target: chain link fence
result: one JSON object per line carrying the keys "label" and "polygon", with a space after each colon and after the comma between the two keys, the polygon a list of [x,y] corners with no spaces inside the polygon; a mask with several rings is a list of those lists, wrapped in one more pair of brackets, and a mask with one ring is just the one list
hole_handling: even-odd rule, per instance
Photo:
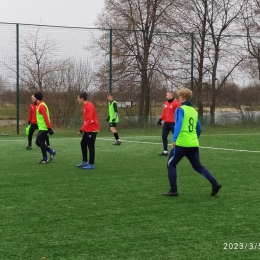
{"label": "chain link fence", "polygon": [[[182,87],[190,87],[194,92],[193,104],[203,110],[203,123],[212,123],[212,110],[214,109],[214,124],[220,124],[259,123],[258,102],[260,95],[258,77],[259,67],[254,57],[248,52],[246,38],[241,36],[227,36],[222,38],[218,46],[214,46],[214,37],[208,34],[205,38],[202,70],[200,70],[201,60],[200,44],[201,36],[196,34],[167,32],[154,32],[152,36],[141,31],[102,29],[74,28],[70,27],[0,23],[1,40],[0,45],[0,125],[9,124],[16,124],[19,134],[19,126],[27,121],[31,94],[42,90],[44,98],[50,109],[52,122],[58,127],[78,128],[82,123],[81,109],[76,102],[77,94],[84,91],[88,93],[90,99],[96,106],[102,127],[107,128],[105,120],[108,112],[106,96],[108,92],[113,92],[119,107],[120,123],[121,127],[148,127],[155,125],[162,111],[162,107],[167,90],[175,91]],[[259,44],[259,38],[254,38],[255,45]],[[219,50],[217,58],[215,50]]]}

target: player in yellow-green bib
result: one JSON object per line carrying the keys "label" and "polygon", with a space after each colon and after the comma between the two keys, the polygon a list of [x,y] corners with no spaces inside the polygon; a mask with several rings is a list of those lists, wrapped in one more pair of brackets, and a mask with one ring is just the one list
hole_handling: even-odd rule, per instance
{"label": "player in yellow-green bib", "polygon": [[110,92],[107,96],[107,98],[109,102],[109,115],[106,120],[108,122],[109,122],[110,131],[112,132],[116,140],[116,143],[114,143],[115,146],[120,145],[122,143],[120,139],[117,131],[116,126],[119,121],[118,110],[117,103],[113,98],[113,94],[111,93]]}
{"label": "player in yellow-green bib", "polygon": [[34,94],[34,96],[37,104],[36,115],[38,127],[39,131],[36,140],[36,145],[40,147],[42,152],[43,158],[39,163],[41,164],[45,164],[49,162],[47,155],[47,152],[51,153],[50,154],[50,160],[52,160],[56,154],[56,151],[52,149],[48,146],[45,143],[48,134],[53,135],[51,134],[55,134],[51,128],[50,117],[49,110],[47,106],[43,101],[43,96],[41,92],[38,92]]}
{"label": "player in yellow-green bib", "polygon": [[170,185],[170,191],[162,195],[169,196],[178,196],[177,183],[177,176],[176,167],[179,162],[183,157],[187,157],[195,171],[196,171],[206,178],[212,185],[212,189],[211,196],[216,195],[221,187],[221,186],[214,177],[205,167],[201,165],[200,161],[199,150],[199,141],[198,139],[201,133],[201,126],[198,115],[197,111],[193,107],[191,102],[192,96],[192,90],[185,88],[178,91],[179,100],[181,105],[175,112],[175,128],[172,140],[172,150],[170,154],[167,167],[168,171],[168,177]]}

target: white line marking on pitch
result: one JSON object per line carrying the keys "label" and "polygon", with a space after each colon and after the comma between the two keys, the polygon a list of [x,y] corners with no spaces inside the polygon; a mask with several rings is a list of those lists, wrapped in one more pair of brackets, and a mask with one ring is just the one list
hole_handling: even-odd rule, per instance
{"label": "white line marking on pitch", "polygon": [[[200,146],[201,149],[206,149],[217,150],[228,151],[241,152],[256,153],[260,153],[260,151],[245,150],[239,149],[228,148],[224,148],[208,147]],[[162,145],[162,143],[145,142],[141,141],[126,140],[122,140],[123,143],[132,143],[147,144],[158,145]],[[81,140],[81,138],[79,137],[75,137],[73,138],[63,138],[51,139],[51,141],[66,140],[70,139]],[[18,142],[22,141],[23,142],[27,140],[22,139],[18,139],[20,140],[0,140],[0,142],[12,142],[12,141],[16,142],[19,141]],[[97,140],[112,141],[114,141],[114,139],[108,138],[97,138]],[[171,146],[171,144],[168,145]]]}
{"label": "white line marking on pitch", "polygon": [[[243,150],[228,148],[222,148],[208,147],[200,146],[200,148],[205,149],[219,150],[228,151],[244,152],[259,153],[260,153],[260,151]],[[136,141],[122,140],[123,144],[125,142],[130,143],[134,143],[149,144],[160,145],[163,143],[158,143],[146,142]],[[115,139],[99,138],[97,139],[111,141]],[[168,144],[168,146],[171,146],[171,144]]]}
{"label": "white line marking on pitch", "polygon": [[260,151],[243,150],[228,148],[220,148],[210,147],[206,147],[200,146],[200,148],[205,149],[220,150],[229,151],[244,152],[256,153],[260,153]]}

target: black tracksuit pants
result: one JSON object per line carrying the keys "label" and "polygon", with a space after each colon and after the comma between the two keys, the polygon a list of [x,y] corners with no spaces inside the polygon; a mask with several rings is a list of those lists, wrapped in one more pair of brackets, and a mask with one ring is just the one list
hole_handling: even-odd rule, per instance
{"label": "black tracksuit pants", "polygon": [[[97,134],[97,132],[83,132],[83,134],[82,139],[80,144],[81,144],[82,155],[83,157],[83,161],[88,161],[89,164],[93,164],[94,166],[95,156],[95,142]],[[89,162],[87,159],[88,152],[89,150]]]}
{"label": "black tracksuit pants", "polygon": [[165,122],[163,126],[162,132],[162,136],[163,146],[164,151],[167,151],[168,149],[168,137],[170,130],[173,134],[174,130],[175,123],[173,123]]}

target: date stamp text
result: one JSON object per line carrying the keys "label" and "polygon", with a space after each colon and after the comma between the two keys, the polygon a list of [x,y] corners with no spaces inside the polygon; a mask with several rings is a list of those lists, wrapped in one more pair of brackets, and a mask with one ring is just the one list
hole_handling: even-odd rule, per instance
{"label": "date stamp text", "polygon": [[241,243],[223,243],[223,250],[260,250],[260,243],[253,242],[243,243],[239,242]]}

